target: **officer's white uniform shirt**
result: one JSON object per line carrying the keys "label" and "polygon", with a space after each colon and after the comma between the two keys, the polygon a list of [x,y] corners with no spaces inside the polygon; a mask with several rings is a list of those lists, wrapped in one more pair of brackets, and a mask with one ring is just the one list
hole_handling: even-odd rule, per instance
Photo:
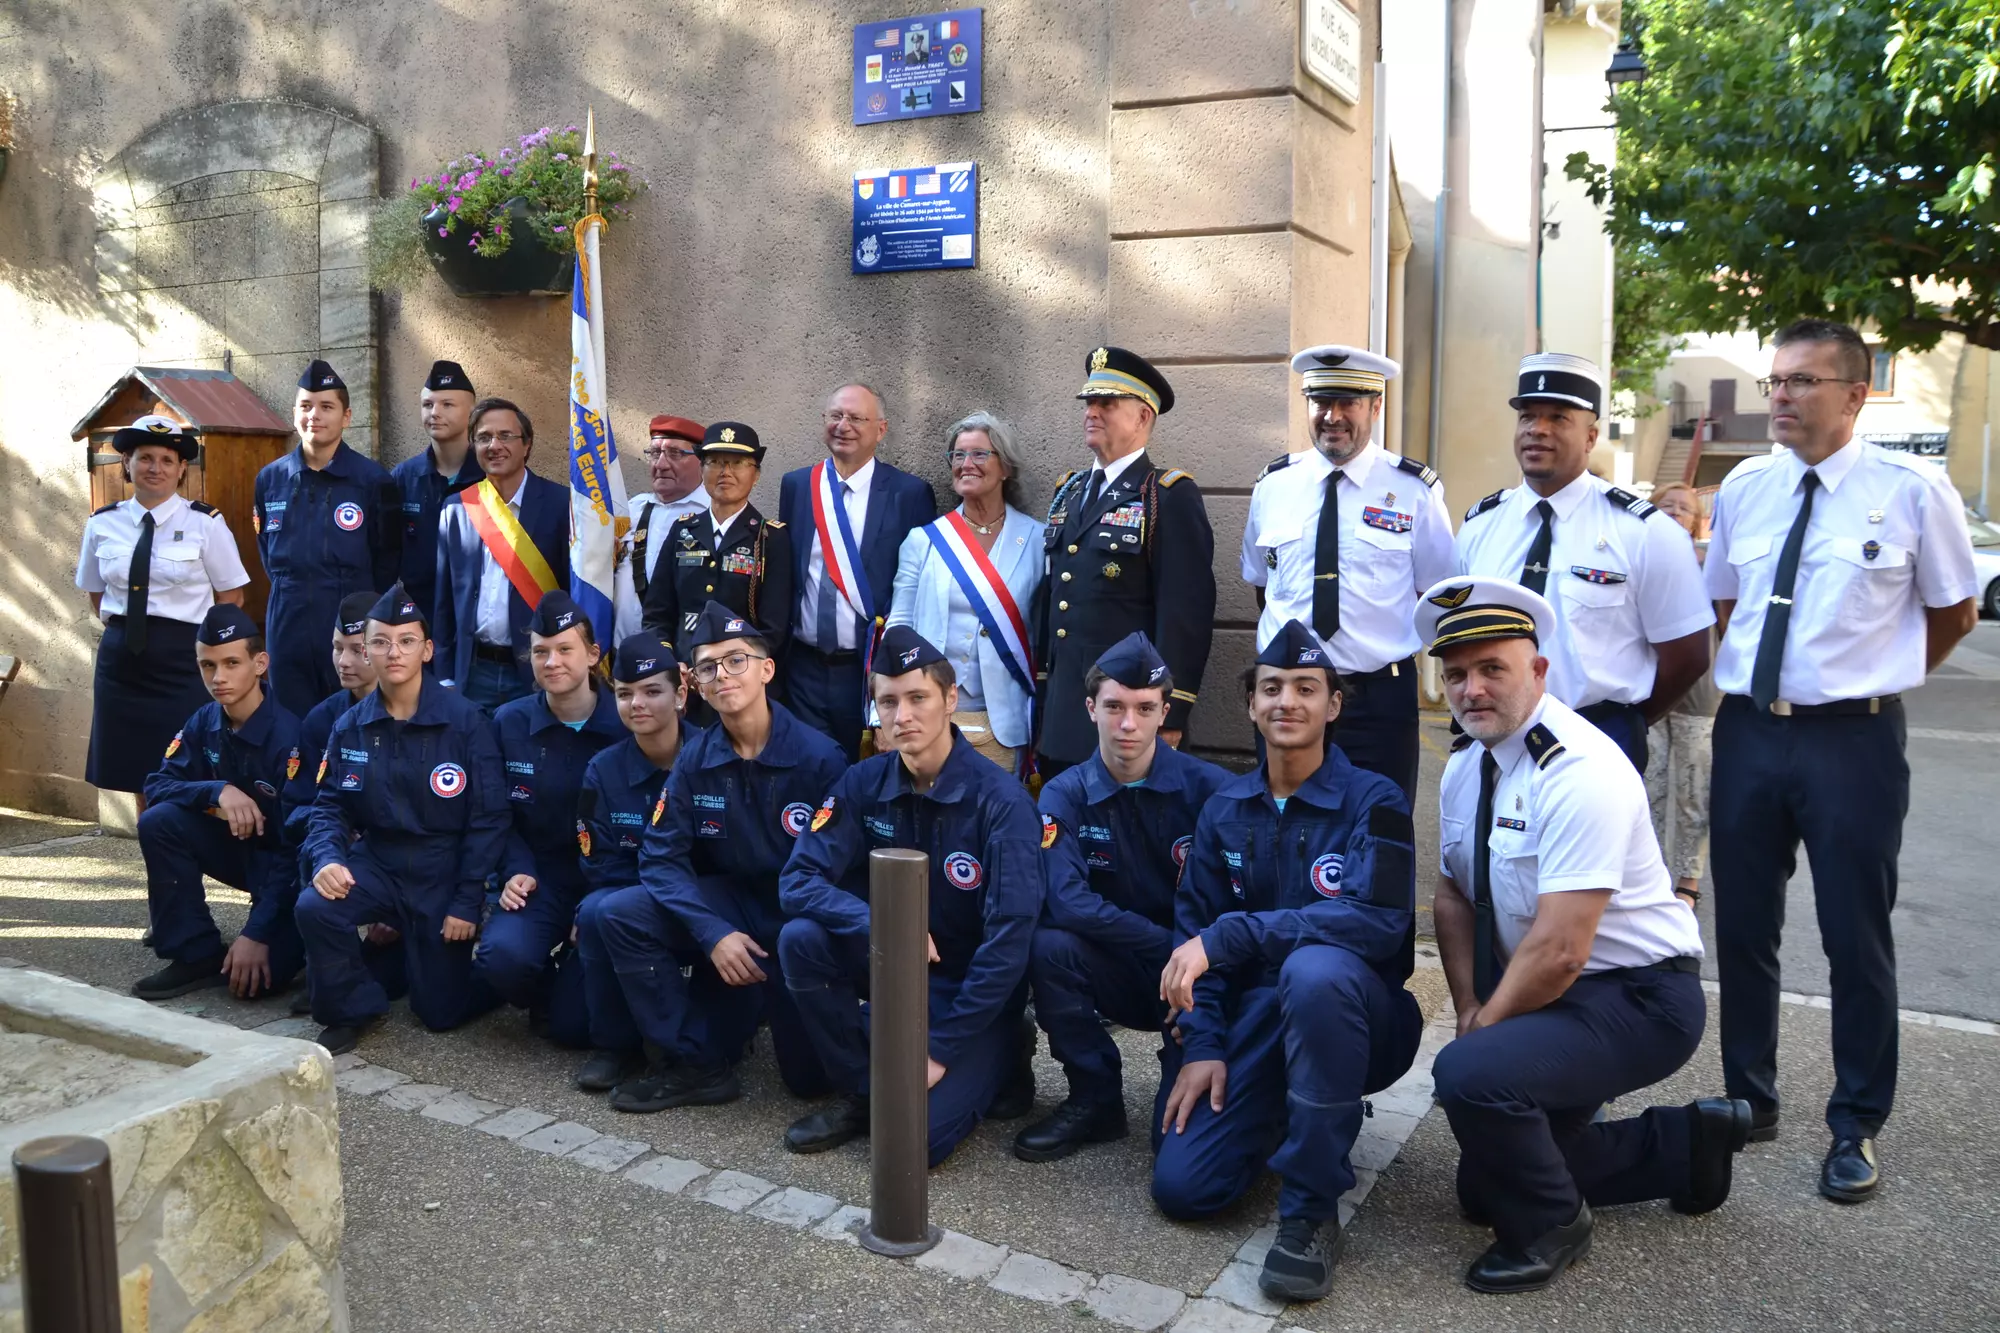
{"label": "officer's white uniform shirt", "polygon": [[[199,624],[214,604],[214,592],[241,588],[251,582],[232,533],[220,512],[202,513],[177,493],[152,510],[155,526],[151,554],[151,581],[147,590],[147,614]],[[143,516],[148,512],[136,498],[128,498],[105,512],[93,513],[85,523],[75,583],[82,590],[101,594],[100,613],[105,616],[126,614],[131,559],[141,533]]]}
{"label": "officer's white uniform shirt", "polygon": [[[1614,740],[1552,696],[1546,694],[1523,727],[1491,747],[1498,769],[1490,844],[1496,944],[1509,959],[1532,928],[1542,894],[1612,889],[1584,973],[1647,965],[1676,956],[1701,956],[1703,950],[1694,913],[1677,899],[1653,830],[1643,779]],[[1472,901],[1482,745],[1476,742],[1450,756],[1441,784],[1441,865],[1468,901]],[[1545,748],[1539,765],[1526,738],[1537,724],[1553,734],[1561,751]]]}
{"label": "officer's white uniform shirt", "polygon": [[[482,538],[479,545],[482,560],[479,590],[476,603],[475,635],[478,642],[503,647],[511,645],[512,637],[509,598],[512,582],[498,564]],[[506,503],[518,521],[527,477],[525,470],[518,481],[516,491]],[[449,595],[447,590],[440,589],[440,595]]]}
{"label": "officer's white uniform shirt", "polygon": [[[1557,633],[1541,649],[1549,661],[1548,692],[1575,709],[1607,700],[1635,705],[1651,697],[1658,664],[1654,644],[1674,640],[1714,624],[1714,614],[1690,537],[1678,524],[1645,504],[1639,513],[1604,496],[1610,486],[1587,472],[1549,498],[1555,514],[1545,595],[1556,611]],[[1534,506],[1543,498],[1525,484],[1507,490],[1494,508],[1468,515],[1456,540],[1456,572],[1518,581],[1541,522]]]}
{"label": "officer's white uniform shirt", "polygon": [[[801,617],[794,633],[821,652],[856,651],[857,618],[826,572],[826,557],[815,530],[811,535],[803,588],[800,592]],[[828,458],[827,463],[832,472],[834,490],[843,505],[858,552],[864,533],[876,460],[872,457],[844,481]],[[835,599],[836,644],[818,643],[818,611],[822,597]],[[841,540],[837,518],[828,514],[829,538],[837,542]],[[870,590],[880,600],[884,594],[879,590]],[[814,482],[809,473],[807,480],[809,488]]]}
{"label": "officer's white uniform shirt", "polygon": [[670,528],[678,519],[711,508],[711,498],[702,484],[678,500],[669,502],[661,501],[650,491],[628,499],[627,509],[634,531],[647,505],[653,505],[654,511],[647,530],[646,549],[642,552],[649,581],[655,575],[658,560]]}
{"label": "officer's white uniform shirt", "polygon": [[[1410,657],[1420,645],[1414,625],[1415,600],[1426,590],[1453,572],[1453,534],[1440,483],[1426,486],[1422,478],[1397,466],[1395,458],[1371,441],[1342,470],[1338,500],[1340,628],[1332,640],[1320,640],[1337,669],[1349,672],[1372,672]],[[1264,476],[1253,489],[1242,545],[1240,571],[1247,583],[1267,589],[1256,637],[1259,650],[1291,619],[1311,627],[1319,523],[1331,461],[1315,447],[1291,456],[1289,464]]]}
{"label": "officer's white uniform shirt", "polygon": [[[1943,470],[1863,441],[1852,440],[1814,468],[1821,478],[1800,555],[1779,680],[1779,698],[1800,705],[1885,695],[1915,688],[1925,681],[1927,630],[1923,609],[1948,607],[1976,595],[1977,586],[1962,501]],[[1780,554],[1802,501],[1805,464],[1789,449],[1738,464],[1715,495],[1705,576],[1711,598],[1736,602],[1716,659],[1715,681],[1722,692],[1748,695]]]}

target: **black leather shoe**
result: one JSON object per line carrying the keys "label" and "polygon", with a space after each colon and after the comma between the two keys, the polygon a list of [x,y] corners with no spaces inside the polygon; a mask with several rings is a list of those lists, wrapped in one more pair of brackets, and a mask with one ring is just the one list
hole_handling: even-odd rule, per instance
{"label": "black leather shoe", "polygon": [[1733,1156],[1747,1144],[1754,1115],[1747,1101],[1717,1097],[1699,1099],[1684,1108],[1690,1119],[1690,1185],[1687,1193],[1670,1198],[1670,1207],[1683,1214],[1696,1215],[1718,1209],[1727,1199],[1731,1188]]}
{"label": "black leather shoe", "polygon": [[1774,1141],[1778,1138],[1780,1113],[1775,1107],[1767,1110],[1753,1110],[1747,1141],[1754,1143]]}
{"label": "black leather shoe", "polygon": [[805,1154],[828,1151],[856,1138],[868,1136],[870,1129],[870,1103],[866,1096],[847,1095],[840,1098],[830,1106],[802,1117],[789,1126],[784,1136],[788,1151]]}
{"label": "black leather shoe", "polygon": [[620,1084],[612,1090],[608,1103],[616,1111],[637,1114],[648,1114],[678,1107],[725,1104],[741,1097],[741,1085],[733,1069],[723,1066],[708,1068],[686,1065],[654,1066],[640,1077]]}
{"label": "black leather shoe", "polygon": [[1819,1187],[1820,1193],[1830,1200],[1843,1203],[1861,1203],[1872,1197],[1880,1183],[1873,1138],[1835,1138],[1823,1163]]}
{"label": "black leather shoe", "polygon": [[225,985],[226,979],[221,971],[223,955],[218,954],[211,958],[190,962],[175,961],[134,983],[131,993],[138,998],[151,1001],[170,999],[203,988]]}
{"label": "black leather shoe", "polygon": [[357,1025],[336,1024],[324,1027],[315,1041],[331,1055],[337,1056],[354,1050],[362,1036],[374,1026],[377,1020],[370,1020]]}
{"label": "black leather shoe", "polygon": [[1080,1100],[1072,1096],[1059,1105],[1051,1115],[1022,1130],[1014,1141],[1014,1155],[1026,1162],[1050,1162],[1068,1156],[1084,1145],[1124,1139],[1129,1131],[1125,1109],[1122,1103],[1111,1102],[1099,1103]]}
{"label": "black leather shoe", "polygon": [[1551,1230],[1520,1251],[1496,1242],[1466,1271],[1465,1282],[1472,1290],[1488,1294],[1510,1294],[1543,1289],[1562,1274],[1566,1268],[1589,1254],[1594,1223],[1586,1203],[1571,1223]]}
{"label": "black leather shoe", "polygon": [[574,1079],[574,1087],[583,1092],[605,1092],[613,1089],[642,1070],[644,1063],[636,1051],[594,1050],[579,1069]]}
{"label": "black leather shoe", "polygon": [[1280,1220],[1278,1233],[1265,1257],[1258,1281],[1261,1291],[1274,1299],[1295,1303],[1320,1300],[1330,1293],[1334,1270],[1345,1244],[1345,1234],[1336,1219],[1318,1222],[1300,1217]]}

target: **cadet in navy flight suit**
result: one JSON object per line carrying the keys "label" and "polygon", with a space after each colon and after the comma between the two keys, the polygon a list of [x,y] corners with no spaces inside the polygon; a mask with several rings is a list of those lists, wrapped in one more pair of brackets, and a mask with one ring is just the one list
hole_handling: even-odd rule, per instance
{"label": "cadet in navy flight suit", "polygon": [[[168,745],[163,763],[146,781],[147,808],[139,817],[137,832],[147,870],[152,947],[169,965],[135,984],[133,993],[143,999],[164,999],[227,980],[233,994],[248,999],[287,987],[302,965],[302,950],[292,918],[297,868],[284,843],[281,791],[301,763],[298,720],[269,695],[262,682],[268,661],[256,622],[239,606],[219,603],[208,611],[196,635],[195,656],[213,701],[197,710]],[[243,930],[225,952],[205,900],[203,874],[250,893],[253,905]]]}
{"label": "cadet in navy flight suit", "polygon": [[312,360],[300,378],[293,411],[299,446],[262,468],[256,476],[252,516],[260,555],[271,583],[265,631],[271,659],[270,685],[279,701],[301,717],[337,687],[322,638],[344,597],[359,591],[382,591],[396,579],[401,557],[400,497],[388,471],[343,443],[342,434],[352,418],[347,387],[325,360]]}
{"label": "cadet in navy flight suit", "polygon": [[432,648],[423,615],[397,584],[371,610],[367,627],[369,655],[378,672],[378,688],[338,719],[323,758],[304,851],[312,883],[299,894],[297,917],[313,978],[313,1015],[324,1027],[318,1043],[335,1055],[354,1048],[364,1027],[385,1012],[389,997],[365,966],[356,925],[385,921],[400,931],[413,1013],[436,1031],[458,1026],[490,1008],[494,998],[472,975],[472,949],[487,879],[498,869],[510,827],[500,749],[490,722],[478,708],[424,672]]}
{"label": "cadet in navy flight suit", "polygon": [[469,421],[476,394],[468,375],[457,362],[436,360],[424,384],[420,400],[423,427],[430,443],[423,451],[397,464],[390,472],[400,496],[403,530],[401,568],[404,587],[427,617],[436,616],[437,547],[442,506],[447,498],[483,480],[484,472],[470,445]]}
{"label": "cadet in navy flight suit", "polygon": [[781,965],[820,1057],[842,1098],[835,1106],[797,1120],[786,1132],[787,1147],[796,1152],[821,1152],[868,1132],[868,1030],[856,993],[869,967],[866,859],[872,849],[897,846],[927,853],[930,869],[929,1162],[936,1166],[975,1127],[1017,1068],[1026,963],[1044,893],[1040,819],[1024,788],[1005,771],[981,757],[949,721],[957,697],[952,667],[939,651],[905,625],[887,629],[875,653],[869,684],[882,731],[894,750],[862,761],[840,778],[812,818],[780,880],[781,905],[789,917],[778,941]]}
{"label": "cadet in navy flight suit", "polygon": [[639,852],[650,820],[663,801],[666,780],[685,744],[681,712],[687,693],[681,668],[665,639],[642,631],[619,642],[611,674],[618,713],[629,735],[592,757],[585,768],[577,805],[576,837],[586,890],[577,914],[575,959],[582,967],[591,1052],[574,1079],[577,1089],[588,1092],[607,1092],[639,1069],[642,1037],[602,938],[602,912],[620,890],[635,888],[640,883]]}
{"label": "cadet in navy flight suit", "polygon": [[1255,771],[1228,780],[1204,808],[1176,902],[1178,945],[1162,977],[1162,991],[1178,1021],[1179,1043],[1164,1048],[1153,1197],[1163,1211],[1179,1220],[1206,1217],[1240,1198],[1267,1163],[1281,1177],[1279,1229],[1258,1281],[1268,1296],[1293,1302],[1326,1296],[1342,1244],[1336,1202],[1356,1181],[1347,1156],[1363,1119],[1363,1097],[1400,1079],[1414,1060],[1423,1019],[1405,984],[1413,968],[1414,832],[1409,808],[1393,780],[1356,768],[1323,738],[1338,710],[1339,684],[1318,639],[1299,621],[1289,621],[1272,637],[1244,678],[1251,716],[1266,744],[1266,759]]}
{"label": "cadet in navy flight suit", "polygon": [[318,791],[318,766],[337,720],[376,687],[376,674],[365,647],[367,616],[377,598],[373,593],[353,593],[342,601],[333,632],[331,658],[340,687],[313,707],[300,722],[299,744],[303,761],[285,789],[287,834],[295,845],[303,842],[310,810]]}
{"label": "cadet in navy flight suit", "polygon": [[1085,704],[1100,737],[1096,754],[1052,779],[1040,791],[1048,902],[1033,939],[1030,966],[1037,1019],[1049,1035],[1050,1050],[1069,1076],[1069,1095],[1053,1115],[1023,1130],[1014,1143],[1015,1154],[1027,1161],[1055,1161],[1087,1143],[1123,1138],[1127,1130],[1118,1047],[1099,1021],[1100,1015],[1133,1029],[1161,1031],[1167,1014],[1157,981],[1173,946],[1174,895],[1202,805],[1229,776],[1225,770],[1167,746],[1158,736],[1169,707],[1173,678],[1144,632],[1134,632],[1105,651],[1084,678]]}
{"label": "cadet in navy flight suit", "polygon": [[[761,1019],[768,1016],[780,1075],[796,1096],[820,1096],[829,1087],[776,958],[783,915],[779,909],[779,876],[819,802],[847,767],[838,747],[767,696],[775,666],[771,645],[752,621],[717,602],[709,602],[692,630],[693,674],[718,723],[691,738],[673,771],[641,849],[639,887],[622,891],[607,902],[599,918],[601,934],[621,985],[652,1052],[646,1073],[612,1092],[613,1108],[639,1113],[732,1100],[741,1093],[734,1069]],[[679,954],[694,965],[686,978]]]}
{"label": "cadet in navy flight suit", "polygon": [[590,621],[567,592],[555,588],[541,597],[529,621],[529,651],[538,691],[498,707],[493,720],[501,748],[512,827],[474,960],[474,973],[509,1003],[528,1008],[532,1025],[565,1046],[589,1046],[589,1027],[581,968],[569,949],[578,906],[586,891],[575,828],[584,768],[590,759],[625,735],[611,691],[593,687],[600,653]]}

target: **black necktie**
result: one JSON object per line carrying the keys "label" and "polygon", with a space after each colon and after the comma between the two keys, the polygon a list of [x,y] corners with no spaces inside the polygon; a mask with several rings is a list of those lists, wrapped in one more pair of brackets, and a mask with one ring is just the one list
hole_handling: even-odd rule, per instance
{"label": "black necktie", "polygon": [[1546,500],[1539,500],[1535,506],[1535,512],[1541,517],[1541,525],[1531,546],[1520,579],[1522,585],[1539,595],[1545,593],[1552,548],[1552,523],[1554,515],[1552,505]]}
{"label": "black necktie", "polygon": [[140,535],[133,551],[128,571],[128,593],[126,603],[126,650],[133,655],[143,654],[146,646],[148,584],[150,577],[150,563],[155,527],[154,516],[148,511],[142,518]]}
{"label": "black necktie", "polygon": [[1342,473],[1336,468],[1328,474],[1317,530],[1312,603],[1312,629],[1319,638],[1329,641],[1338,633],[1340,622],[1338,539],[1338,486]]}
{"label": "black necktie", "polygon": [[1494,909],[1491,884],[1490,841],[1494,817],[1494,801],[1499,769],[1489,749],[1483,752],[1480,763],[1480,789],[1476,821],[1473,873],[1474,883],[1474,985],[1476,998],[1483,1004],[1491,995],[1495,986]]}
{"label": "black necktie", "polygon": [[1799,561],[1819,479],[1814,469],[1806,469],[1803,482],[1804,496],[1780,554],[1752,673],[1752,700],[1758,711],[1767,711],[1778,696],[1783,655]]}
{"label": "black necktie", "polygon": [[1087,515],[1094,509],[1101,495],[1105,478],[1104,470],[1094,467],[1087,483],[1081,512]]}

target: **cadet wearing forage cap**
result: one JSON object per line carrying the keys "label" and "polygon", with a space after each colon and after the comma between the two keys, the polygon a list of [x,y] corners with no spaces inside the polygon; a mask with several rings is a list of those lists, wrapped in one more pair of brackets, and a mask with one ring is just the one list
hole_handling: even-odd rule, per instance
{"label": "cadet wearing forage cap", "polygon": [[1419,747],[1413,611],[1420,592],[1452,569],[1452,529],[1437,474],[1418,461],[1387,453],[1374,439],[1387,382],[1401,371],[1396,362],[1353,346],[1325,345],[1304,349],[1291,360],[1309,404],[1310,450],[1281,455],[1263,470],[1253,490],[1242,541],[1240,573],[1258,592],[1258,643],[1266,643],[1289,620],[1311,627],[1349,686],[1332,737],[1356,766],[1391,777],[1414,803]]}
{"label": "cadet wearing forage cap", "polygon": [[1048,1035],[1051,1054],[1064,1066],[1070,1092],[1053,1114],[1021,1131],[1014,1143],[1015,1155],[1029,1161],[1055,1161],[1086,1144],[1122,1138],[1127,1129],[1120,1054],[1099,1016],[1139,1031],[1160,1031],[1167,1015],[1158,980],[1173,945],[1174,891],[1189,852],[1201,807],[1229,776],[1225,770],[1166,745],[1158,739],[1173,681],[1168,667],[1144,633],[1135,632],[1104,651],[1085,680],[1087,709],[1095,726],[1098,746],[1089,758],[1045,783],[1039,795],[1047,888],[1047,908],[1034,933],[1029,964],[1037,1019]]}
{"label": "cadet wearing forage cap", "polygon": [[1419,626],[1443,667],[1448,702],[1469,740],[1447,762],[1440,796],[1442,878],[1434,907],[1439,943],[1462,1034],[1435,1061],[1436,1093],[1461,1147],[1458,1193],[1464,1214],[1494,1228],[1496,1241],[1466,1272],[1467,1285],[1487,1293],[1544,1287],[1590,1248],[1592,1207],[1664,1198],[1680,1213],[1711,1211],[1729,1195],[1732,1154],[1743,1147],[1750,1127],[1749,1103],[1712,1098],[1595,1124],[1592,1114],[1609,1100],[1669,1077],[1695,1053],[1705,1023],[1700,936],[1693,913],[1676,899],[1655,838],[1642,781],[1611,739],[1545,690],[1545,648],[1560,622],[1548,601],[1506,578],[1453,577],[1426,591]]}
{"label": "cadet wearing forage cap", "polygon": [[317,768],[336,720],[347,710],[376,687],[375,666],[369,661],[365,644],[369,611],[377,599],[374,593],[357,592],[342,600],[333,630],[331,655],[339,687],[307,713],[300,723],[300,747],[306,761],[285,788],[287,834],[295,844],[303,839],[307,816],[317,791]]}
{"label": "cadet wearing forage cap", "polygon": [[1679,700],[1707,669],[1713,612],[1688,535],[1641,498],[1597,479],[1587,469],[1605,396],[1603,372],[1584,357],[1542,352],[1523,359],[1513,404],[1518,413],[1513,451],[1523,473],[1522,485],[1496,492],[1471,507],[1456,539],[1455,569],[1458,573],[1511,579],[1546,598],[1554,613],[1553,627],[1543,640],[1550,693],[1605,730],[1643,773],[1647,754],[1647,726]]}
{"label": "cadet wearing forage cap", "polygon": [[1326,1296],[1343,1243],[1337,1202],[1356,1180],[1348,1157],[1363,1118],[1363,1097],[1396,1081],[1414,1061],[1422,1015],[1405,986],[1414,962],[1414,828],[1408,805],[1391,779],[1359,769],[1325,741],[1326,726],[1338,714],[1337,677],[1318,636],[1296,619],[1279,626],[1244,676],[1245,695],[1266,752],[1258,769],[1226,780],[1202,809],[1175,903],[1177,946],[1161,978],[1161,993],[1177,1014],[1182,1043],[1165,1047],[1152,1190],[1157,1206],[1177,1220],[1207,1217],[1237,1201],[1268,1164],[1280,1176],[1279,1227],[1258,1280],[1266,1295],[1292,1302]]}
{"label": "cadet wearing forage cap", "polygon": [[1134,631],[1147,632],[1176,679],[1163,732],[1171,745],[1180,743],[1207,663],[1214,617],[1213,536],[1201,491],[1187,472],[1157,467],[1146,452],[1156,419],[1174,407],[1174,391],[1164,375],[1136,353],[1107,345],[1086,353],[1086,380],[1076,396],[1084,402],[1083,435],[1095,464],[1062,476],[1051,501],[1045,537],[1045,577],[1029,616],[1038,650],[1037,750],[1045,776],[1087,759],[1093,750],[1083,678],[1105,649]]}
{"label": "cadet wearing forage cap", "polygon": [[403,527],[402,580],[427,615],[435,615],[436,551],[440,512],[445,498],[481,481],[483,473],[470,447],[468,424],[477,393],[467,372],[455,361],[437,360],[425,380],[420,395],[421,423],[429,442],[424,450],[401,462],[391,471],[400,496]]}
{"label": "cadet wearing forage cap", "polygon": [[404,528],[401,495],[392,476],[379,464],[343,443],[343,433],[352,420],[347,386],[327,362],[315,359],[301,373],[293,407],[298,446],[258,471],[252,515],[260,555],[271,583],[265,626],[271,657],[270,685],[287,708],[302,716],[337,687],[323,638],[342,598],[356,591],[384,589],[398,577]]}

